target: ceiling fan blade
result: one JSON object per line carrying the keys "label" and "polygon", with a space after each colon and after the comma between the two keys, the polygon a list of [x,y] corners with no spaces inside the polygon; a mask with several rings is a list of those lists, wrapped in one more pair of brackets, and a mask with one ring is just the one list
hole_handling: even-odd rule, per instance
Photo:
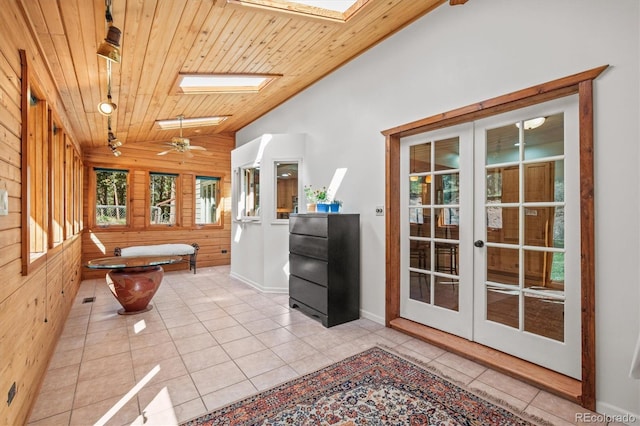
{"label": "ceiling fan blade", "polygon": [[162,152],[157,153],[157,155],[165,155],[175,150],[171,149],[171,150],[167,150]]}
{"label": "ceiling fan blade", "polygon": [[206,151],[206,148],[201,146],[198,146],[190,145],[189,149],[190,148],[192,150],[197,150]]}

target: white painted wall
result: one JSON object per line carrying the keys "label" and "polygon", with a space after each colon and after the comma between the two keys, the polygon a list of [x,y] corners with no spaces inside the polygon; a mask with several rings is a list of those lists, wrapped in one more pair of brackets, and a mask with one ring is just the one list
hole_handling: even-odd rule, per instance
{"label": "white painted wall", "polygon": [[374,216],[374,207],[384,203],[384,139],[380,131],[415,120],[606,64],[612,66],[595,81],[595,115],[597,382],[597,411],[609,414],[636,413],[640,422],[640,384],[628,376],[633,348],[640,329],[640,268],[639,190],[631,189],[639,185],[640,89],[640,3],[636,0],[471,0],[466,5],[451,7],[446,3],[239,132],[236,139],[241,143],[268,132],[307,134],[306,172],[314,185],[329,181],[336,167],[347,167],[348,171],[338,195],[343,200],[347,211],[360,213],[362,230],[362,292],[361,306],[364,316],[382,321],[384,314],[384,269],[385,265],[384,218]]}
{"label": "white painted wall", "polygon": [[272,134],[268,133],[261,136],[233,150],[231,158],[232,172],[233,204],[238,202],[237,191],[240,176],[238,170],[242,167],[260,167],[260,217],[255,220],[237,220],[237,204],[232,207],[231,275],[265,292],[288,292],[288,221],[276,219],[276,171],[274,165],[276,161],[299,162],[299,175],[303,174],[303,161],[305,146],[305,134]]}

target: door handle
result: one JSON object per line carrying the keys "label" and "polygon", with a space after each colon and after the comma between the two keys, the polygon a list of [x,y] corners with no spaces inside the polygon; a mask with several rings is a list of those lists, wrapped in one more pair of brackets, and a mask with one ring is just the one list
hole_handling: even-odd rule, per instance
{"label": "door handle", "polygon": [[480,240],[477,240],[474,242],[474,246],[480,248],[484,246],[484,241]]}

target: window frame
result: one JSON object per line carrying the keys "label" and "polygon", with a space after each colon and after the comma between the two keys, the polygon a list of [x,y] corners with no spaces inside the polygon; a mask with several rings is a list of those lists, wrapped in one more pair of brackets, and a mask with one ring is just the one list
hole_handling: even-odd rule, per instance
{"label": "window frame", "polygon": [[[262,219],[261,214],[262,212],[260,202],[260,187],[258,187],[257,195],[258,203],[258,207],[254,209],[258,212],[253,215],[246,215],[247,207],[247,196],[244,195],[245,185],[245,173],[250,170],[254,170],[254,176],[257,169],[258,173],[258,177],[260,178],[261,170],[260,164],[251,163],[238,167],[236,170],[238,177],[238,183],[236,186],[236,193],[238,202],[237,204],[236,219],[243,222],[260,222]],[[258,179],[258,185],[260,185],[260,179]]]}
{"label": "window frame", "polygon": [[[49,218],[48,211],[48,198],[49,194],[48,183],[49,176],[48,155],[48,140],[49,110],[47,102],[39,85],[31,76],[27,64],[26,52],[21,50],[22,69],[21,104],[22,113],[21,158],[22,176],[21,195],[22,212],[21,216],[22,236],[22,275],[27,275],[45,261],[49,246],[48,233]],[[40,237],[34,232],[36,227],[31,225],[33,214],[37,215],[34,219],[42,230]],[[33,98],[37,99],[40,105],[30,105]],[[34,172],[39,169],[41,173],[40,180]],[[33,106],[37,106],[37,110],[32,110]],[[46,152],[47,158],[42,157]],[[38,200],[43,204],[37,205]]]}
{"label": "window frame", "polygon": [[54,113],[50,109],[49,114],[49,189],[50,210],[49,221],[49,249],[52,249],[62,244],[65,239],[64,225],[65,199],[65,145],[66,133],[59,123],[59,120]]}
{"label": "window frame", "polygon": [[[223,228],[224,224],[224,202],[222,186],[223,182],[223,178],[219,176],[211,176],[195,174],[193,177],[193,214],[192,219],[193,227],[198,229],[209,228]],[[216,214],[217,220],[213,223],[197,223],[197,200],[199,199],[197,195],[197,183],[198,179],[216,181],[216,192],[215,196],[216,206]]]}
{"label": "window frame", "polygon": [[298,158],[293,159],[289,158],[284,158],[282,159],[273,159],[274,180],[273,183],[274,187],[273,196],[273,209],[272,213],[274,218],[273,222],[285,224],[289,222],[289,218],[278,218],[278,182],[280,177],[278,173],[278,166],[284,164],[297,164],[297,181],[295,186],[296,192],[296,205],[292,206],[292,210],[289,214],[299,213],[300,209],[300,202],[302,191],[301,178],[300,180],[302,159]]}
{"label": "window frame", "polygon": [[64,181],[65,195],[64,203],[65,207],[64,220],[64,234],[66,240],[74,236],[74,229],[73,225],[74,221],[73,215],[74,209],[73,197],[69,197],[69,194],[75,194],[74,189],[74,175],[73,171],[74,163],[74,149],[73,145],[67,136],[65,139],[65,150],[64,173],[65,177]]}
{"label": "window frame", "polygon": [[[149,171],[147,174],[146,196],[145,209],[145,222],[146,226],[151,228],[162,227],[178,227],[182,226],[182,205],[184,196],[181,191],[181,181],[182,174],[178,173],[153,171]],[[152,223],[151,218],[151,194],[152,176],[172,176],[175,180],[175,206],[174,204],[175,212],[175,219],[173,223],[163,224],[165,223]]]}
{"label": "window frame", "polygon": [[73,217],[74,235],[80,234],[83,230],[84,225],[82,208],[83,208],[82,198],[83,194],[83,183],[84,177],[82,160],[78,152],[74,148],[73,165],[73,186],[74,190],[73,203]]}
{"label": "window frame", "polygon": [[[90,227],[100,228],[101,230],[110,229],[123,230],[131,227],[132,211],[131,207],[129,205],[131,190],[131,171],[126,168],[105,167],[98,165],[92,165],[91,172],[88,177],[89,181],[88,195],[89,199],[87,204],[93,213],[87,215]],[[101,172],[122,172],[126,173],[126,193],[125,198],[127,202],[125,205],[125,224],[99,224],[97,218],[97,184],[97,172]]]}

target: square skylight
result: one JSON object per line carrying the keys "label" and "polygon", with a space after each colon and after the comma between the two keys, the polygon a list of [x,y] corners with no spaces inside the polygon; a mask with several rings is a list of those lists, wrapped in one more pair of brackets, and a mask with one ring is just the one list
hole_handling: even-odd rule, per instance
{"label": "square skylight", "polygon": [[180,74],[178,78],[178,92],[186,94],[234,93],[258,92],[270,82],[277,77],[277,75],[227,74]]}

